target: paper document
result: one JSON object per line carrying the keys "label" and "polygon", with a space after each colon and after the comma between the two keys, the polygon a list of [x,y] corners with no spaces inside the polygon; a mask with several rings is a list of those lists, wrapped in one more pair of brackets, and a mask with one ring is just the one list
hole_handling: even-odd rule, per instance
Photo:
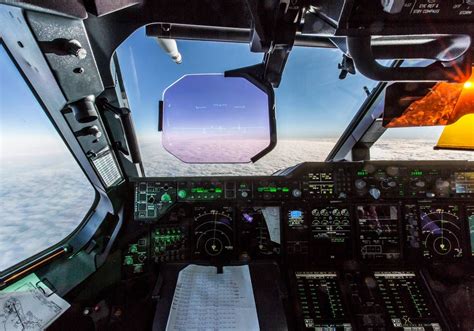
{"label": "paper document", "polygon": [[281,244],[280,235],[280,207],[263,207],[262,209],[262,213],[264,217],[269,232],[270,238],[270,240],[278,244]]}
{"label": "paper document", "polygon": [[233,266],[223,267],[223,274],[217,274],[215,267],[190,265],[180,271],[168,319],[166,331],[188,330],[244,330],[248,331],[259,330],[258,319],[249,270],[248,266]]}
{"label": "paper document", "polygon": [[52,292],[35,274],[31,274],[17,282],[0,291],[0,331],[9,331],[14,330],[23,331],[43,330],[48,326],[70,307],[68,303],[60,297]]}

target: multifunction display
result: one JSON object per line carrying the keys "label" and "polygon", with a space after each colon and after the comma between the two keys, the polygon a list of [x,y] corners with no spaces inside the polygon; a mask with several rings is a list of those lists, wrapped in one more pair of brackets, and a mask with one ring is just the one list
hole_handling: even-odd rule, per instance
{"label": "multifunction display", "polygon": [[463,234],[459,208],[457,205],[430,205],[420,205],[420,224],[422,235],[423,255],[427,258],[444,259],[461,258],[463,254],[463,246],[462,244]]}
{"label": "multifunction display", "polygon": [[399,214],[398,207],[394,205],[382,205],[370,204],[368,205],[361,205],[357,206],[357,216],[359,228],[359,233],[360,253],[362,259],[381,259],[388,260],[399,259],[401,254],[399,223]]}

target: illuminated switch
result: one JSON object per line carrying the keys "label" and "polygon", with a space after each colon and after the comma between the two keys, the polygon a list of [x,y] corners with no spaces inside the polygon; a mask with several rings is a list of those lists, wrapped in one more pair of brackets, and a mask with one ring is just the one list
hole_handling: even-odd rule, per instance
{"label": "illuminated switch", "polygon": [[161,201],[164,202],[171,202],[171,197],[168,193],[164,193],[161,197]]}

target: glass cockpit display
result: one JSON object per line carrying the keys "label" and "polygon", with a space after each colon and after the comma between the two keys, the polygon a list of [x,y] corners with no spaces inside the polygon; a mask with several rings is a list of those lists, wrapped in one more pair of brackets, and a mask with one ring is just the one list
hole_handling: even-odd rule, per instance
{"label": "glass cockpit display", "polygon": [[325,207],[316,207],[311,210],[311,244],[313,257],[317,259],[333,260],[340,258],[346,258],[351,256],[352,249],[350,208],[347,206],[329,206]]}
{"label": "glass cockpit display", "polygon": [[268,256],[279,254],[281,241],[280,224],[280,207],[251,207],[247,208],[242,208],[240,215],[240,250],[251,257]]}
{"label": "glass cockpit display", "polygon": [[228,257],[234,252],[234,236],[233,211],[231,207],[212,208],[208,207],[196,207],[194,210],[194,222],[193,226],[194,244],[194,254],[196,258],[223,258]]}
{"label": "glass cockpit display", "polygon": [[399,213],[397,205],[386,205],[371,204],[367,205],[361,205],[357,206],[357,214],[359,230],[359,236],[360,252],[362,259],[375,259],[390,260],[399,259],[401,255],[399,221]]}
{"label": "glass cockpit display", "polygon": [[302,227],[304,223],[304,218],[305,214],[304,210],[294,209],[296,210],[289,210],[288,213],[288,226],[291,228],[295,228]]}
{"label": "glass cockpit display", "polygon": [[425,258],[432,259],[430,258],[440,259],[461,258],[463,255],[462,241],[463,237],[459,211],[459,207],[454,205],[449,206],[433,205],[420,205],[420,224],[422,235],[423,254]]}

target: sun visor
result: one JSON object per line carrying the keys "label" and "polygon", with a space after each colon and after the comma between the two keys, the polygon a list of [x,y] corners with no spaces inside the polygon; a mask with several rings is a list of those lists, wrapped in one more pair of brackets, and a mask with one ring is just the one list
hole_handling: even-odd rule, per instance
{"label": "sun visor", "polygon": [[432,83],[395,83],[387,87],[386,91],[383,121],[383,126],[387,128],[400,127],[434,126],[445,125],[451,125],[467,114],[474,114],[474,77],[472,77],[465,83],[448,83],[444,82]]}
{"label": "sun visor", "polygon": [[469,150],[474,151],[474,114],[467,114],[453,124],[446,126],[437,144],[434,148],[437,149]]}

